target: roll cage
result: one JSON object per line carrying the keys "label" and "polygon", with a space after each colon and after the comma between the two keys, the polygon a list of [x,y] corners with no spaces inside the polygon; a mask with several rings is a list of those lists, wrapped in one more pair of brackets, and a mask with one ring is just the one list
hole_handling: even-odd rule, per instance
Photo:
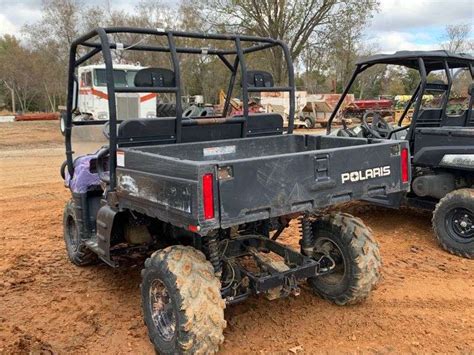
{"label": "roll cage", "polygon": [[[420,75],[420,81],[407,103],[401,116],[397,124],[399,128],[396,129],[391,132],[389,138],[395,133],[407,128],[408,126],[401,126],[411,106],[415,103],[412,122],[409,127],[416,127],[416,121],[420,112],[423,96],[427,90],[434,91],[445,91],[444,99],[441,106],[442,110],[441,116],[445,116],[453,80],[452,69],[458,69],[465,68],[469,70],[472,79],[474,80],[474,57],[467,54],[456,54],[442,50],[437,51],[403,51],[388,55],[381,54],[372,56],[360,61],[356,63],[356,68],[352,75],[328,121],[327,134],[331,133],[331,125],[339,110],[344,100],[354,83],[357,76],[369,68],[377,64],[398,65],[417,70]],[[432,83],[428,83],[427,78],[430,72],[436,70],[444,70],[447,80],[447,84]],[[472,115],[473,96],[471,93],[465,124],[469,122]],[[410,129],[407,135],[406,139],[411,141],[414,134],[414,130]]]}
{"label": "roll cage", "polygon": [[[294,72],[289,49],[283,41],[270,38],[232,34],[216,34],[198,33],[127,27],[110,27],[108,28],[97,28],[75,40],[71,45],[69,53],[68,86],[65,138],[67,168],[71,177],[74,173],[73,154],[71,138],[72,126],[77,125],[102,124],[108,121],[83,121],[73,122],[72,116],[77,104],[75,86],[77,82],[76,71],[77,67],[102,52],[106,72],[109,115],[109,188],[112,192],[116,186],[116,154],[117,146],[121,141],[117,134],[117,110],[115,97],[116,93],[170,93],[175,95],[176,110],[175,131],[175,142],[180,143],[182,137],[181,133],[183,124],[191,126],[198,123],[193,119],[183,119],[180,66],[178,55],[180,53],[217,56],[231,72],[227,93],[222,116],[218,118],[207,119],[205,124],[216,124],[241,123],[241,137],[245,137],[247,132],[246,125],[249,114],[249,93],[256,92],[289,92],[289,112],[287,133],[292,134],[294,125],[295,99]],[[123,50],[170,53],[174,76],[174,85],[158,87],[152,86],[116,87],[114,82],[112,50]],[[288,86],[263,86],[252,85],[248,81],[248,75],[251,71],[247,70],[245,58],[247,54],[267,49],[278,46],[282,49],[287,69],[288,81]],[[122,33],[157,36],[165,38],[166,46],[118,43],[110,41],[109,35]],[[181,38],[226,41],[233,44],[231,49],[184,47],[176,47],[175,38]],[[231,98],[236,78],[240,69],[241,78],[243,110],[243,117],[226,117],[229,112]],[[83,47],[88,51],[78,58],[78,51],[79,47]],[[244,48],[244,44],[250,44],[249,48]]]}

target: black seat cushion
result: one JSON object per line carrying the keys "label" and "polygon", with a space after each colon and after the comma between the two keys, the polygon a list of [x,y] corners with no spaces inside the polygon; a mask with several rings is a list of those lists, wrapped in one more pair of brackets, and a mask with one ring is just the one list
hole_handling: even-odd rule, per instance
{"label": "black seat cushion", "polygon": [[247,71],[247,83],[248,87],[260,87],[265,88],[274,86],[274,82],[273,77],[270,72],[255,70],[249,70],[251,71]]}
{"label": "black seat cushion", "polygon": [[175,87],[175,75],[173,71],[169,69],[161,68],[147,68],[138,71],[134,79],[134,85],[137,87]]}

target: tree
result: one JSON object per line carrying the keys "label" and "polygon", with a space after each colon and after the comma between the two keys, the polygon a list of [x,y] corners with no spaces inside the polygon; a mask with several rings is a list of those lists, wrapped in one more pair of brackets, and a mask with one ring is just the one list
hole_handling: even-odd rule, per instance
{"label": "tree", "polygon": [[[360,18],[365,18],[367,14],[377,7],[377,2],[373,0],[265,0],[258,1],[253,0],[202,0],[202,3],[195,2],[196,13],[200,14],[203,24],[208,23],[211,28],[231,32],[243,33],[283,40],[288,44],[292,59],[296,61],[309,43],[318,43],[318,39],[326,37],[332,23],[337,23],[343,14],[350,13],[358,13]],[[271,66],[277,83],[281,83],[285,73],[283,55],[280,49],[275,47],[271,49]]]}
{"label": "tree", "polygon": [[[362,29],[378,4],[375,0],[181,0],[178,14],[162,0],[141,0],[131,13],[114,10],[110,1],[98,5],[86,6],[85,0],[42,0],[42,19],[23,28],[24,39],[21,43],[3,39],[4,45],[8,44],[7,53],[0,54],[3,59],[1,70],[4,89],[8,84],[22,110],[37,108],[44,110],[54,110],[65,101],[67,65],[70,45],[74,39],[98,26],[131,26],[153,28],[175,28],[188,31],[234,32],[280,39],[287,43],[296,68],[298,83],[312,91],[331,90],[342,87],[360,50]],[[184,94],[201,94],[212,102],[221,88],[226,89],[229,71],[218,58],[207,56],[179,55],[182,68],[182,86]],[[248,69],[258,69],[272,71],[277,85],[284,84],[286,67],[281,49],[275,47],[267,51],[246,55]],[[146,66],[171,67],[170,56],[162,53],[123,50],[112,52],[116,62],[138,62]],[[133,34],[113,34],[108,37],[113,41],[128,44],[166,45],[166,38]],[[218,49],[222,42],[177,38],[176,45],[201,47],[210,45]],[[103,61],[99,54],[86,64]],[[237,80],[234,88],[237,95],[241,89]],[[87,49],[79,48],[82,53]]]}
{"label": "tree", "polygon": [[444,43],[442,43],[442,46],[445,50],[457,53],[462,52],[468,52],[474,50],[474,42],[468,38],[471,32],[471,24],[461,24],[459,25],[449,25],[445,27]]}
{"label": "tree", "polygon": [[12,104],[17,100],[21,111],[28,111],[32,101],[38,94],[37,88],[34,84],[35,77],[32,75],[31,64],[35,62],[37,58],[35,53],[21,46],[20,42],[15,36],[5,35],[0,38],[0,77],[4,85],[13,93]]}

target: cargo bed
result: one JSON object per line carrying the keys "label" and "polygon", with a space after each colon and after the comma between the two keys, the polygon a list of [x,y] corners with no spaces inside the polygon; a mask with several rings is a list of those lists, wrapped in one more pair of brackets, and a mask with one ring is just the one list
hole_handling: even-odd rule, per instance
{"label": "cargo bed", "polygon": [[[192,143],[122,148],[117,152],[117,192],[120,207],[131,209],[184,228],[194,227],[204,234],[211,229],[226,228],[245,223],[303,211],[311,211],[341,202],[397,193],[407,189],[408,182],[402,182],[402,168],[401,151],[408,148],[407,143],[400,141],[386,141],[328,136],[298,135],[290,134],[275,136]],[[212,182],[212,214],[205,215],[203,178]]]}

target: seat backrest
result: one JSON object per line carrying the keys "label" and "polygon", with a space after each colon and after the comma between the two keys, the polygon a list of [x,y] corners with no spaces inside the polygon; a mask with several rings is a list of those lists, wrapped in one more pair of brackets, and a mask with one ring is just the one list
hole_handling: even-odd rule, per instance
{"label": "seat backrest", "polygon": [[433,109],[429,108],[430,109],[420,109],[420,112],[416,120],[416,126],[417,128],[428,127],[440,127],[442,122],[442,118],[441,115],[443,110],[441,108],[437,108]]}
{"label": "seat backrest", "polygon": [[[167,144],[175,142],[176,137],[175,126],[175,118],[168,118],[135,119],[123,121],[120,125],[118,131],[119,146],[130,146],[154,144]],[[233,122],[224,124],[188,125],[183,125],[182,130],[182,142],[193,142],[232,139],[241,137],[242,123],[238,122]],[[267,114],[254,114],[249,116],[247,120],[247,136],[250,137],[274,135],[282,134],[283,130],[283,119],[280,114],[272,113]],[[188,121],[200,121],[198,119]]]}
{"label": "seat backrest", "polygon": [[250,70],[248,71],[247,72],[247,85],[250,87],[261,87],[263,88],[268,87],[272,87],[274,86],[274,82],[273,77],[269,72],[257,70]]}
{"label": "seat backrest", "polygon": [[163,118],[140,119],[132,119],[124,121],[119,125],[118,133],[119,146],[133,146],[145,144],[164,144],[173,143],[175,140],[175,118]]}
{"label": "seat backrest", "polygon": [[146,68],[138,71],[135,76],[134,81],[134,85],[137,87],[174,87],[176,83],[175,80],[175,75],[173,71],[169,69],[161,68]]}

